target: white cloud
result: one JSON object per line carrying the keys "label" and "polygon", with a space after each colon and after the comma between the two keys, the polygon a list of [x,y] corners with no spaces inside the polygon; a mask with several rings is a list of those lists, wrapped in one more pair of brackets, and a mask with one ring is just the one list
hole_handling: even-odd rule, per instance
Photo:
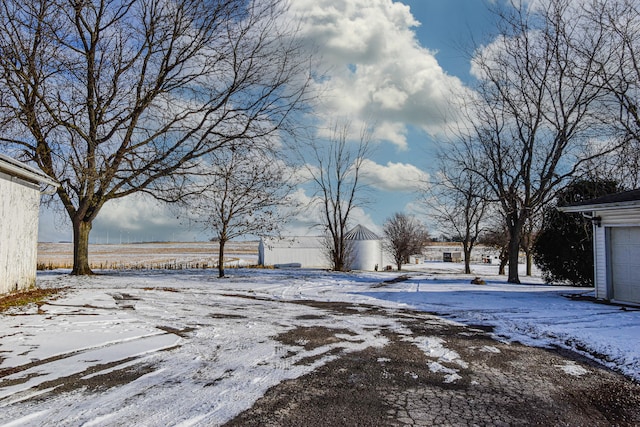
{"label": "white cloud", "polygon": [[428,174],[415,166],[410,164],[389,162],[385,165],[381,165],[369,160],[364,160],[362,168],[362,172],[363,180],[370,185],[380,190],[395,191],[416,191],[422,184],[428,180]]}
{"label": "white cloud", "polygon": [[[180,210],[157,201],[149,196],[139,193],[121,199],[111,200],[104,205],[93,224],[90,236],[90,243],[132,243],[146,241],[202,241],[209,240],[213,233],[204,230],[203,225],[190,220],[190,213],[186,210]],[[69,241],[73,238],[71,225],[66,213],[61,212],[59,206],[42,206],[39,230],[39,242]]]}
{"label": "white cloud", "polygon": [[138,231],[150,225],[159,226],[170,226],[179,223],[179,219],[158,202],[153,199],[142,194],[136,194],[128,197],[111,201],[106,203],[100,214],[100,224],[113,226],[117,226],[126,231]]}
{"label": "white cloud", "polygon": [[419,127],[432,134],[438,134],[452,117],[449,105],[452,94],[464,90],[460,79],[446,74],[439,65],[433,52],[420,45],[413,30],[419,23],[412,15],[408,6],[388,0],[293,0],[291,11],[302,18],[302,36],[317,46],[324,66],[328,69],[327,77],[317,84],[325,95],[321,115],[330,119],[336,116],[353,118],[355,122],[362,121],[372,121],[378,130],[375,137],[389,141],[401,149],[407,148],[406,130],[408,125]]}
{"label": "white cloud", "polygon": [[111,243],[120,242],[129,242],[167,240],[189,241],[194,240],[208,240],[212,233],[204,231],[202,224],[195,223],[189,217],[189,212],[159,202],[147,195],[138,193],[127,197],[110,201],[105,204],[95,221],[91,235],[91,241],[105,242],[107,235]]}

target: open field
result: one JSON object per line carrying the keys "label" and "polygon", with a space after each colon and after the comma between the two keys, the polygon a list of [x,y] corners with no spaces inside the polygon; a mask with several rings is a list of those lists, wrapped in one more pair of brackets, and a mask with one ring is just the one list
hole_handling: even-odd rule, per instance
{"label": "open field", "polygon": [[[150,243],[116,244],[91,244],[89,250],[89,261],[92,269],[159,269],[212,268],[217,267],[218,255],[218,242],[156,242]],[[38,243],[38,269],[43,270],[72,268],[73,260],[73,243]],[[229,242],[225,249],[225,262],[228,268],[233,266],[257,264],[258,246],[258,241],[248,241],[244,242]]]}
{"label": "open field", "polygon": [[[218,254],[218,244],[214,242],[153,242],[151,243],[98,244],[90,244],[89,256],[91,269],[159,269],[210,268],[217,268]],[[56,243],[40,242],[38,246],[38,270],[44,270],[72,268],[73,255],[72,250],[72,243]],[[238,262],[245,266],[257,264],[259,241],[228,242],[225,251],[226,263],[228,267],[238,266]],[[447,242],[432,242],[423,250],[423,261],[442,261],[443,252],[462,252],[462,244]],[[478,245],[472,254],[472,262],[479,263],[485,258],[495,258],[499,254],[495,249]]]}

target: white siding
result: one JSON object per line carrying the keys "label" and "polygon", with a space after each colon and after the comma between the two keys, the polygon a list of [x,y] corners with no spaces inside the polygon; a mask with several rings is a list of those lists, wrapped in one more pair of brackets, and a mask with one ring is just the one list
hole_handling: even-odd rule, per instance
{"label": "white siding", "polygon": [[610,238],[609,242],[610,246],[611,259],[610,263],[611,267],[612,294],[610,298],[616,301],[640,304],[640,281],[638,278],[638,271],[640,271],[640,227],[636,226],[632,227],[612,227],[610,231]]}
{"label": "white siding", "polygon": [[285,264],[299,264],[303,268],[330,268],[329,263],[325,255],[321,237],[294,237],[281,240],[273,239],[265,239],[261,241],[259,248],[259,264],[267,266],[271,266]]}
{"label": "white siding", "polygon": [[35,285],[37,256],[37,241],[40,194],[39,186],[8,175],[0,171],[0,293],[5,293],[13,291],[27,289]]}
{"label": "white siding", "polygon": [[[595,275],[596,297],[600,299],[616,300],[616,287],[618,287],[618,293],[625,292],[625,302],[633,302],[638,303],[638,301],[630,301],[627,297],[629,284],[625,282],[629,276],[633,276],[636,272],[634,267],[630,267],[636,262],[628,259],[629,251],[640,244],[640,207],[626,207],[617,209],[610,209],[593,212],[594,216],[601,217],[601,227],[594,227],[594,261]],[[628,237],[626,243],[627,249],[622,248],[620,240],[624,236]],[[633,273],[629,273],[629,269],[633,270]]]}
{"label": "white siding", "polygon": [[640,208],[635,208],[633,209],[596,211],[595,215],[600,217],[601,219],[602,226],[636,226],[640,225]]}
{"label": "white siding", "polygon": [[606,228],[601,226],[602,227],[594,227],[594,273],[596,298],[603,299],[608,299],[607,293],[608,285],[607,262]]}

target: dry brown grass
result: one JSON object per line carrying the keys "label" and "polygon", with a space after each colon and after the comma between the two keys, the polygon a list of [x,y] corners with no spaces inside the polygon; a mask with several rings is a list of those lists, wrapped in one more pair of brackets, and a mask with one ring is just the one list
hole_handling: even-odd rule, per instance
{"label": "dry brown grass", "polygon": [[33,303],[40,305],[39,304],[46,299],[58,294],[62,290],[57,288],[45,289],[40,289],[34,288],[34,289],[2,296],[0,298],[0,313],[14,307],[23,306]]}

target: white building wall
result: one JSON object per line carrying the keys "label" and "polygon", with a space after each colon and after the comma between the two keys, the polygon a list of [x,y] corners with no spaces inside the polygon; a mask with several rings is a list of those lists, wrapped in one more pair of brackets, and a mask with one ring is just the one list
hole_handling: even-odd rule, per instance
{"label": "white building wall", "polygon": [[607,247],[606,243],[607,239],[606,234],[606,228],[602,226],[598,227],[594,226],[593,230],[594,260],[594,277],[596,298],[603,299],[607,299],[608,280],[607,263]]}
{"label": "white building wall", "polygon": [[265,239],[260,242],[259,249],[259,262],[261,265],[268,266],[292,264],[299,264],[303,268],[331,268],[325,254],[321,237],[296,237],[282,240],[272,239]]}
{"label": "white building wall", "polygon": [[610,230],[615,227],[640,227],[640,208],[625,208],[621,209],[612,209],[592,212],[593,216],[600,218],[600,226],[594,225],[594,250],[595,288],[596,298],[603,299],[612,299],[613,286],[610,268],[611,261],[610,258],[611,254],[609,246]]}
{"label": "white building wall", "polygon": [[601,224],[603,227],[608,226],[640,226],[640,207],[635,209],[611,210],[596,211],[594,216],[599,216],[601,219]]}
{"label": "white building wall", "polygon": [[39,186],[1,172],[0,174],[0,293],[6,293],[14,291],[27,289],[35,285],[37,262],[37,241],[40,194]]}

